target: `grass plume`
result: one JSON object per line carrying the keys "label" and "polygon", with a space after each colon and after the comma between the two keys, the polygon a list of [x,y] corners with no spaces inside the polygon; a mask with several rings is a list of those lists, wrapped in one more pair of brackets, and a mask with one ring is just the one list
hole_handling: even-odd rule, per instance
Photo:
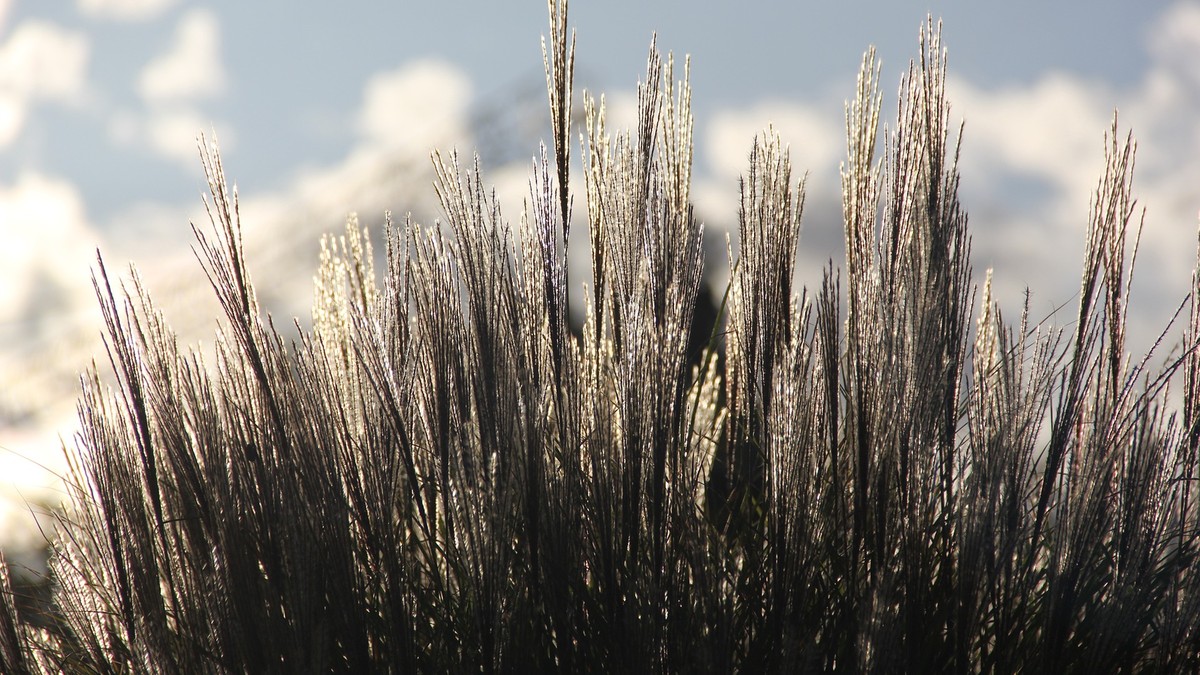
{"label": "grass plume", "polygon": [[[696,366],[688,347],[702,282],[704,230],[690,203],[693,140],[688,75],[652,46],[633,130],[610,132],[603,102],[585,94],[579,143],[592,262],[582,329],[569,326],[567,276],[574,40],[567,32],[566,3],[550,0],[551,37],[543,47],[554,140],[534,161],[529,198],[514,221],[490,192],[477,162],[435,152],[436,189],[445,220],[433,226],[387,220],[385,267],[377,273],[369,235],[351,217],[343,236],[322,242],[311,329],[288,345],[259,306],[243,253],[237,192],[228,185],[215,144],[202,144],[211,228],[195,228],[197,255],[225,312],[210,363],[181,346],[135,275],[115,285],[101,260],[94,278],[106,325],[111,385],[94,366],[83,378],[69,492],[52,551],[54,623],[26,623],[17,613],[6,567],[0,567],[0,669],[7,673],[474,672],[1194,672],[1200,668],[1200,577],[1195,486],[1200,436],[1200,287],[1194,275],[1181,356],[1157,371],[1125,352],[1126,314],[1140,223],[1132,193],[1134,143],[1112,123],[1090,215],[1078,312],[1070,330],[1030,321],[1027,305],[1011,325],[991,297],[991,270],[976,293],[965,210],[958,200],[959,129],[950,120],[940,25],[923,26],[919,54],[902,81],[895,125],[880,135],[879,65],[868,51],[847,113],[847,157],[842,173],[846,261],[811,294],[791,288],[805,197],[781,140],[770,130],[754,142],[744,179],[723,320]],[[1169,386],[1181,380],[1182,408],[1172,410]]]}

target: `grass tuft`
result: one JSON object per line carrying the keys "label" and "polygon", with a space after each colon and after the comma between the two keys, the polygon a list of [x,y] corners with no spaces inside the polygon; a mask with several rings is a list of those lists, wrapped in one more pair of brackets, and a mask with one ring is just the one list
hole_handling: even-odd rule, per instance
{"label": "grass tuft", "polygon": [[811,294],[791,288],[805,195],[780,138],[770,130],[754,142],[744,180],[721,320],[697,361],[690,345],[702,290],[704,235],[689,202],[693,144],[689,74],[651,48],[634,130],[609,132],[603,100],[583,95],[584,129],[578,130],[591,261],[582,328],[569,325],[567,280],[574,47],[563,2],[549,1],[551,36],[543,48],[554,138],[533,164],[529,198],[516,219],[503,213],[475,161],[435,152],[436,189],[445,220],[430,227],[387,219],[385,265],[377,272],[370,239],[352,215],[343,236],[322,241],[311,328],[289,345],[262,312],[245,262],[236,189],[229,188],[216,145],[202,141],[211,228],[195,228],[197,256],[225,313],[210,362],[181,347],[135,274],[117,285],[100,259],[94,279],[107,330],[109,380],[94,365],[83,377],[67,504],[52,548],[53,621],[26,620],[0,563],[0,670],[7,673],[474,672],[1195,672],[1200,669],[1200,508],[1194,490],[1200,441],[1200,284],[1194,274],[1181,355],[1157,371],[1126,353],[1125,326],[1141,221],[1132,194],[1135,143],[1113,123],[1105,138],[1106,166],[1092,201],[1077,315],[1069,330],[1030,321],[1027,303],[1012,325],[992,299],[990,269],[980,294],[973,280],[966,212],[957,197],[960,128],[951,125],[940,24],[922,27],[919,53],[901,83],[895,123],[881,135],[878,62],[868,51],[847,113],[847,158],[841,171],[847,260]]}

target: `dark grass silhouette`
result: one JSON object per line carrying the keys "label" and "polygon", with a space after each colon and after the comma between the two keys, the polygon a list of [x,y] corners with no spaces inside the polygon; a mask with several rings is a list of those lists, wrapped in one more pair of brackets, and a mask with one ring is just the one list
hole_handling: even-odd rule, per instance
{"label": "dark grass silhouette", "polygon": [[[581,146],[592,267],[582,331],[568,327],[567,242],[573,198],[569,190],[573,41],[567,34],[566,3],[553,3],[545,58],[554,140],[534,165],[530,197],[515,224],[503,214],[476,166],[435,154],[443,225],[389,224],[386,269],[377,276],[368,239],[354,220],[322,249],[312,330],[289,346],[259,309],[242,253],[237,194],[229,188],[215,146],[203,146],[213,229],[196,231],[197,254],[226,313],[210,363],[181,347],[137,280],[115,288],[102,261],[96,274],[115,386],[89,370],[78,407],[83,429],[72,449],[71,498],[53,547],[53,625],[20,622],[6,575],[0,602],[0,664],[5,672],[970,672],[1194,672],[1200,668],[1200,571],[1197,567],[1200,295],[1193,291],[1182,354],[1159,373],[1125,355],[1125,315],[1139,223],[1131,194],[1133,143],[1111,130],[1090,217],[1078,313],[1069,329],[1005,322],[986,282],[976,309],[965,214],[957,199],[957,132],[950,128],[940,31],[930,22],[902,87],[896,123],[877,145],[881,106],[875,57],[868,51],[847,117],[848,155],[843,174],[847,263],[811,296],[791,288],[804,194],[780,141],[770,133],[755,142],[744,178],[732,278],[721,307],[726,327],[694,367],[687,347],[703,270],[702,231],[689,202],[692,151],[690,89],[652,47],[639,98],[638,128],[610,135],[601,102],[586,96]],[[1182,389],[1182,410],[1169,409],[1171,382]]]}

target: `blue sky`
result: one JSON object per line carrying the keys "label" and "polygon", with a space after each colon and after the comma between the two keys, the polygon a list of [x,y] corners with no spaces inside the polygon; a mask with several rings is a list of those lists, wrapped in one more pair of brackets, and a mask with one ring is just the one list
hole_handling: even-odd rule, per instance
{"label": "blue sky", "polygon": [[[528,165],[546,120],[539,37],[547,31],[544,2],[189,2],[185,0],[0,1],[0,236],[0,431],[0,446],[28,455],[55,449],[54,434],[70,425],[77,371],[102,350],[88,274],[98,246],[114,268],[135,260],[149,287],[188,342],[210,338],[216,313],[191,255],[189,220],[204,222],[200,198],[205,188],[194,146],[197,132],[216,129],[228,172],[240,189],[252,269],[278,315],[305,315],[321,232],[336,230],[351,210],[377,225],[385,209],[435,218],[427,159],[432,148],[478,149],[511,219],[517,217]],[[653,31],[661,49],[691,55],[696,123],[695,202],[717,243],[734,220],[737,181],[754,135],[771,123],[791,145],[794,167],[811,174],[799,276],[810,283],[826,258],[841,256],[836,171],[843,152],[842,117],[864,49],[874,43],[884,64],[885,111],[893,112],[900,73],[917,53],[917,33],[928,13],[943,20],[954,117],[965,119],[962,194],[975,238],[976,277],[995,266],[995,291],[1012,316],[1027,284],[1033,289],[1035,315],[1068,300],[1076,288],[1089,198],[1102,164],[1102,134],[1119,108],[1122,133],[1131,127],[1140,143],[1136,191],[1147,211],[1132,333],[1145,343],[1187,292],[1200,206],[1200,6],[1192,2],[892,2],[820,3],[576,1],[570,20],[578,30],[577,83],[592,92],[606,92],[615,118],[628,117]],[[0,449],[0,466],[22,484],[42,481],[28,463]]]}

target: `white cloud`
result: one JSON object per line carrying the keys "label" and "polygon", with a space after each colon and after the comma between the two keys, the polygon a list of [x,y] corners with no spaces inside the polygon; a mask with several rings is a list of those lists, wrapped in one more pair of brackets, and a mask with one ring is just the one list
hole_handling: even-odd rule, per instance
{"label": "white cloud", "polygon": [[13,518],[24,497],[53,497],[46,491],[59,483],[43,466],[62,468],[56,436],[59,431],[70,433],[73,400],[77,392],[77,372],[98,349],[98,320],[89,274],[100,237],[86,219],[83,200],[75,186],[61,179],[32,172],[22,172],[14,184],[0,187],[0,340],[5,347],[0,353],[0,409],[5,414],[0,420],[0,473],[6,477],[0,493],[0,523]]}
{"label": "white cloud", "polygon": [[117,111],[110,116],[107,129],[109,138],[119,146],[148,149],[156,155],[179,165],[192,172],[199,172],[201,168],[197,143],[198,135],[203,134],[211,136],[214,132],[227,152],[235,146],[237,136],[229,125],[214,119],[189,106],[156,106],[144,114],[123,110]]}
{"label": "white cloud", "polygon": [[0,90],[48,99],[69,100],[83,92],[88,55],[88,42],[82,34],[63,29],[51,23],[38,20],[30,20],[20,24],[0,49]]}
{"label": "white cloud", "polygon": [[1158,68],[1168,70],[1194,87],[1200,87],[1200,7],[1193,3],[1178,2],[1165,11],[1149,32],[1147,37],[1150,51]]}
{"label": "white cloud", "polygon": [[[1028,85],[988,90],[953,77],[948,88],[954,116],[967,121],[962,154],[963,196],[971,218],[976,268],[995,265],[995,289],[1005,308],[1015,312],[1026,285],[1033,289],[1035,314],[1069,300],[1078,287],[1090,201],[1104,167],[1104,135],[1118,109],[1118,142],[1131,131],[1138,146],[1133,188],[1139,206],[1134,221],[1145,206],[1146,217],[1134,279],[1130,318],[1131,350],[1147,349],[1187,291],[1194,257],[1200,178],[1200,119],[1194,114],[1200,103],[1200,7],[1179,2],[1164,12],[1146,36],[1150,65],[1139,81],[1123,89],[1063,73],[1047,75]],[[1035,186],[1034,194],[1022,193],[1021,186]]]}
{"label": "white cloud", "polygon": [[359,115],[359,128],[368,143],[396,152],[425,154],[432,148],[450,141],[457,142],[462,138],[456,134],[465,127],[466,111],[470,96],[470,84],[461,71],[446,63],[435,61],[419,61],[388,72],[377,74],[368,81],[364,94],[363,106]]}
{"label": "white cloud", "polygon": [[24,313],[36,309],[29,306],[37,283],[53,283],[71,292],[70,304],[75,305],[80,300],[87,302],[91,294],[86,280],[93,249],[100,238],[87,222],[82,198],[76,188],[68,182],[32,172],[22,172],[13,186],[0,188],[0,220],[3,243],[0,250],[0,324],[20,320]]}
{"label": "white cloud", "polygon": [[[426,62],[374,76],[364,88],[359,114],[361,138],[340,162],[301,169],[279,190],[241,195],[240,205],[247,259],[255,274],[272,281],[260,290],[273,294],[268,304],[280,316],[305,315],[311,301],[311,279],[317,260],[319,234],[336,231],[348,212],[359,211],[364,221],[378,224],[386,208],[397,207],[414,211],[421,218],[435,211],[429,151],[454,141],[470,148],[466,119],[469,90],[465,76],[450,65]],[[181,335],[181,342],[188,344],[211,334],[215,313],[210,290],[187,245],[191,242],[188,220],[206,229],[208,220],[197,200],[181,208],[143,203],[121,211],[109,227],[125,251],[131,251],[145,275],[147,286]],[[211,121],[187,107],[153,106],[147,115],[124,113],[111,118],[109,134],[121,144],[145,144],[189,167],[198,167],[195,142],[197,132],[209,132]],[[139,241],[152,239],[151,231],[173,229],[174,246],[150,259]],[[231,131],[216,124],[222,149],[228,153],[234,139]],[[237,168],[230,166],[230,181],[237,180]]]}
{"label": "white cloud", "polygon": [[997,171],[1005,171],[1032,179],[1053,191],[1056,200],[1067,200],[1066,207],[1080,203],[1086,208],[1088,194],[1094,187],[1102,165],[1102,134],[1110,125],[1115,98],[1112,92],[1065,74],[1049,74],[1029,86],[986,91],[953,76],[947,84],[953,119],[965,119],[962,170],[991,178]]}
{"label": "white cloud", "polygon": [[628,131],[636,128],[638,119],[638,102],[636,93],[629,91],[620,91],[604,95],[606,126],[610,134],[617,131]]}
{"label": "white cloud", "polygon": [[140,74],[138,89],[143,98],[154,103],[197,99],[217,95],[223,92],[225,84],[225,75],[220,56],[220,44],[219,27],[215,13],[206,9],[194,9],[185,14],[180,20],[175,33],[175,44],[169,51],[150,62]]}
{"label": "white cloud", "polygon": [[227,148],[234,140],[231,128],[207,117],[195,105],[197,100],[223,93],[226,79],[220,56],[220,38],[217,17],[210,9],[194,9],[184,15],[177,25],[174,43],[170,50],[148,63],[141,72],[138,85],[140,94],[150,105],[145,116],[124,112],[114,114],[110,120],[109,131],[112,138],[122,144],[143,144],[157,154],[194,171],[200,170],[196,142],[198,134],[210,132],[214,127]]}
{"label": "white cloud", "polygon": [[178,0],[78,0],[77,5],[81,12],[89,16],[128,21],[140,21],[154,18],[175,4]]}
{"label": "white cloud", "polygon": [[0,523],[0,545],[15,552],[36,550],[44,541],[42,532],[50,532],[53,524],[43,517],[39,504],[56,505],[63,501],[65,490],[61,477],[67,473],[66,459],[61,450],[60,439],[70,439],[79,426],[76,414],[67,400],[67,405],[59,405],[53,414],[44,415],[46,423],[38,428],[13,428],[4,430],[4,441],[0,448]]}
{"label": "white cloud", "polygon": [[735,177],[744,173],[748,167],[748,159],[755,137],[763,141],[766,131],[773,130],[789,150],[793,168],[800,173],[836,167],[843,145],[838,113],[829,114],[817,106],[785,102],[764,102],[746,109],[719,111],[708,126],[706,136],[713,170],[726,177]]}
{"label": "white cloud", "polygon": [[[319,234],[338,230],[348,212],[359,211],[365,223],[379,224],[386,208],[397,207],[414,211],[426,223],[425,215],[435,212],[429,151],[453,142],[470,144],[466,123],[469,90],[465,75],[450,65],[426,62],[377,75],[365,86],[358,116],[360,139],[340,162],[298,170],[280,190],[241,195],[240,208],[247,260],[256,277],[271,280],[260,288],[264,304],[280,317],[306,316],[311,302],[311,282],[317,259]],[[210,337],[215,316],[221,314],[190,248],[189,220],[206,230],[208,221],[198,199],[182,208],[144,203],[120,211],[109,228],[117,244],[136,259],[150,291],[180,335],[181,343],[188,344]],[[120,144],[145,144],[161,154],[191,168],[199,167],[195,142],[198,131],[208,133],[212,122],[188,106],[157,105],[144,115],[126,112],[110,119],[109,135]],[[217,135],[225,153],[231,149],[234,134],[217,123]],[[151,258],[144,243],[156,238],[163,247]],[[166,236],[152,231],[172,231],[173,245],[165,245]],[[230,167],[229,181],[237,180],[237,167]]]}
{"label": "white cloud", "polygon": [[[809,194],[836,190],[838,160],[843,147],[839,113],[826,105],[775,101],[761,102],[747,108],[718,111],[707,125],[699,141],[708,158],[708,175],[697,178],[697,189],[693,189],[693,197],[700,212],[722,223],[732,224],[738,207],[737,179],[748,171],[750,153],[756,138],[762,141],[768,129],[773,130],[788,149],[795,182],[809,173],[807,186]],[[721,233],[713,232],[709,235],[723,237]]]}
{"label": "white cloud", "polygon": [[6,146],[14,141],[23,127],[27,116],[27,100],[20,97],[0,94],[0,147]]}
{"label": "white cloud", "polygon": [[153,150],[162,156],[174,161],[187,168],[199,171],[200,167],[197,139],[199,134],[212,135],[215,125],[215,132],[226,151],[231,150],[235,141],[233,132],[228,127],[214,122],[194,110],[184,110],[155,111],[147,118],[145,129],[146,139]]}
{"label": "white cloud", "polygon": [[88,43],[84,35],[63,29],[51,23],[38,20],[29,20],[19,25],[0,48],[0,147],[10,144],[23,128],[31,107],[37,100],[51,100],[63,102],[77,102],[84,93],[88,55]]}
{"label": "white cloud", "polygon": [[1103,165],[1103,134],[1111,122],[1113,94],[1067,74],[1049,74],[1030,84],[986,90],[951,74],[947,87],[953,125],[965,120],[960,161],[961,183],[960,196],[967,211],[974,240],[972,255],[976,269],[994,268],[993,295],[1007,312],[1016,315],[1027,287],[1032,291],[1032,310],[1039,319],[1078,290],[1089,199]]}

